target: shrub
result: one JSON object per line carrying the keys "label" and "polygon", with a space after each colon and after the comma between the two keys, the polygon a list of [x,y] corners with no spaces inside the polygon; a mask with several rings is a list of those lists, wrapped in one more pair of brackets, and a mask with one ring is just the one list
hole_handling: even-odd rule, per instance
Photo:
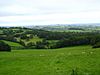
{"label": "shrub", "polygon": [[9,45],[2,41],[0,41],[0,51],[11,51],[11,47]]}
{"label": "shrub", "polygon": [[100,48],[100,42],[97,43],[92,46],[92,48]]}

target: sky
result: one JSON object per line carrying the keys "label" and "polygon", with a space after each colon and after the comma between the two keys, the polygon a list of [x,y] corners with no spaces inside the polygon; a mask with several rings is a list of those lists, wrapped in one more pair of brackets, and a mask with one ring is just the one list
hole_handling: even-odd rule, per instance
{"label": "sky", "polygon": [[32,25],[40,25],[61,24],[65,24],[82,23],[100,23],[100,0],[0,0],[0,26],[15,26]]}

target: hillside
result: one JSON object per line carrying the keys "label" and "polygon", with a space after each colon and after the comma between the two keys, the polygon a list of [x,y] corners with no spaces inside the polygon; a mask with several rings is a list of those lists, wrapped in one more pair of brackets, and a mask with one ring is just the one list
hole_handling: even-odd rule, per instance
{"label": "hillside", "polygon": [[100,34],[99,30],[95,31],[96,30],[92,31],[92,30],[87,32],[85,31],[81,32],[79,31],[83,29],[77,28],[71,28],[69,29],[73,31],[72,32],[62,31],[52,31],[39,29],[35,29],[16,27],[13,27],[9,28],[1,28],[0,40],[4,41],[5,43],[9,45],[9,48],[11,45],[11,52],[0,52],[0,75],[99,75],[100,73],[100,59],[99,61],[100,55]]}
{"label": "hillside", "polygon": [[[45,29],[34,29],[34,28],[32,29],[32,28],[24,28],[24,27],[23,28],[22,27],[10,27],[10,28],[4,28],[4,27],[2,27],[0,28],[2,33],[0,34],[0,40],[5,40],[7,44],[7,43],[9,44],[13,47],[12,49],[22,49],[22,47],[25,49],[56,49],[56,48],[70,47],[70,46],[79,46],[79,45],[91,45],[93,48],[97,48],[100,47],[100,39],[99,38],[100,38],[100,32],[99,29],[97,29],[97,27],[92,27],[92,30],[91,27],[89,27],[87,26],[88,28],[87,28],[87,31],[84,30],[86,29],[86,26],[80,26],[78,27],[78,26],[72,26],[70,27],[70,26],[68,26],[69,28],[66,29],[66,31],[61,31],[65,29],[57,30],[58,31],[50,30],[50,31],[49,30],[45,30]],[[62,28],[63,27],[63,28],[65,27],[66,28],[66,26],[64,26],[64,27],[62,26],[59,27],[59,26],[56,26],[54,27],[55,30],[55,27]],[[95,28],[96,28],[97,30],[95,30]],[[12,45],[15,45],[15,46],[12,46]],[[52,25],[51,27],[53,27]],[[8,40],[9,42],[7,42]],[[94,31],[93,28],[94,28]],[[17,45],[19,45],[17,46]],[[21,46],[23,46],[21,47]],[[90,28],[90,29],[89,29]],[[12,44],[11,43],[12,43]],[[19,46],[20,45],[20,46]],[[16,48],[15,48],[16,47]]]}
{"label": "hillside", "polygon": [[10,45],[12,49],[19,49],[24,47],[21,45],[21,44],[9,41],[3,40],[1,41],[3,41],[9,45]]}
{"label": "hillside", "polygon": [[28,49],[23,51],[24,50],[14,50],[10,53],[6,52],[0,52],[0,75],[75,75],[73,74],[77,73],[77,75],[99,75],[100,73],[100,59],[99,61],[100,55],[100,50],[99,48],[95,49],[93,49],[89,46],[79,46],[75,47],[63,48],[51,50],[51,49],[48,50],[44,49],[38,50],[36,49],[32,50]]}

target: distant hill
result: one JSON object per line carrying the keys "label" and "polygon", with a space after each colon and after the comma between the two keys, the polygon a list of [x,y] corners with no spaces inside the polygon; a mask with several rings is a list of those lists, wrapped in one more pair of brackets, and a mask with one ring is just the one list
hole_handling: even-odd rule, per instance
{"label": "distant hill", "polygon": [[28,28],[35,29],[39,29],[53,31],[69,31],[70,29],[73,30],[77,30],[78,32],[78,30],[82,31],[95,30],[100,30],[100,23],[90,23],[86,24],[57,24],[47,25],[43,25],[31,26],[33,25],[29,26],[25,26]]}

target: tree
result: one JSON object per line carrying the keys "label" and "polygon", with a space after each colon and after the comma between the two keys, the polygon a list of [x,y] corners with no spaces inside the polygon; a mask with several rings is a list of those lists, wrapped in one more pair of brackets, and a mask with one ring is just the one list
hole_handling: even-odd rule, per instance
{"label": "tree", "polygon": [[47,40],[43,39],[42,41],[38,41],[36,42],[36,46],[34,46],[38,49],[45,49],[46,48],[47,49],[49,44]]}
{"label": "tree", "polygon": [[20,40],[19,42],[22,46],[26,47],[26,45],[24,41]]}
{"label": "tree", "polygon": [[39,42],[36,42],[36,44],[35,48],[38,49],[43,49],[45,47],[43,43],[41,41],[37,41]]}
{"label": "tree", "polygon": [[11,51],[11,47],[9,45],[2,41],[0,41],[0,51],[9,51],[10,52]]}
{"label": "tree", "polygon": [[31,49],[35,47],[35,43],[31,42],[30,42],[28,43],[27,43],[26,47],[28,48],[32,48]]}
{"label": "tree", "polygon": [[100,42],[98,42],[91,47],[93,48],[100,48]]}

